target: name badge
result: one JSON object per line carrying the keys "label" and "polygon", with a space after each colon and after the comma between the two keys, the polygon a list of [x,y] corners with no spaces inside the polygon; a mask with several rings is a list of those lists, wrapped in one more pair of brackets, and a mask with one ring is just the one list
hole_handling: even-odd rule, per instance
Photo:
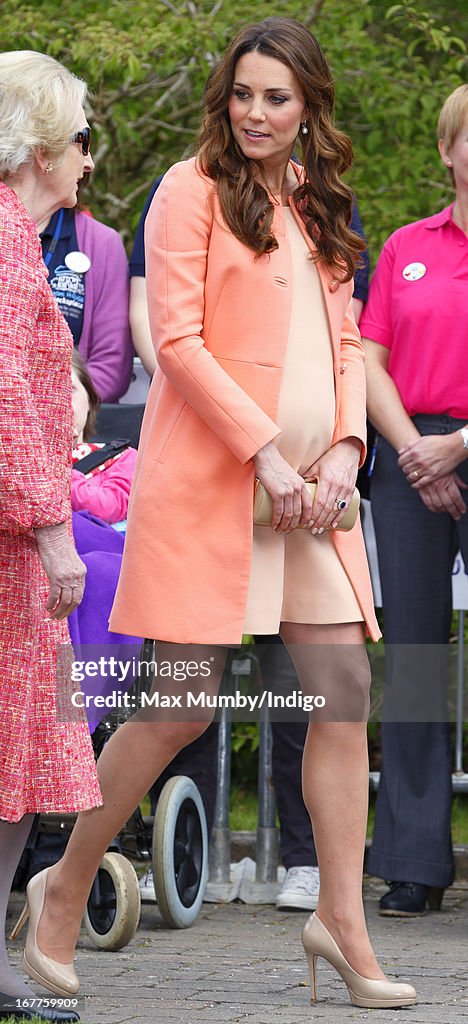
{"label": "name badge", "polygon": [[415,281],[419,280],[426,274],[427,268],[423,263],[419,262],[411,262],[403,269],[402,274],[403,278],[408,281]]}
{"label": "name badge", "polygon": [[73,251],[66,254],[64,262],[68,269],[76,273],[84,274],[91,268],[91,260],[86,254],[80,251]]}

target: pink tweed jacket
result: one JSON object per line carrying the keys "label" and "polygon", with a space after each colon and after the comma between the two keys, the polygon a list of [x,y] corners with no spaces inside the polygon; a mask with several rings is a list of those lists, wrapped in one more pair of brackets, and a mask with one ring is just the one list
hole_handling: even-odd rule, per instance
{"label": "pink tweed jacket", "polygon": [[49,586],[39,557],[33,529],[71,520],[70,485],[72,434],[71,386],[71,335],[49,288],[36,227],[14,192],[0,181],[0,818],[17,822],[26,812],[73,812],[102,803],[88,729],[70,703],[70,680],[66,664],[70,651],[68,624],[51,620],[45,610]]}

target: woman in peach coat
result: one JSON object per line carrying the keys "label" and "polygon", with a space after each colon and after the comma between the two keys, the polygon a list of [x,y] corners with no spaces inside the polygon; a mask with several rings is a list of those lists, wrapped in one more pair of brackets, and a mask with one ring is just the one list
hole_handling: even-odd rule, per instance
{"label": "woman in peach coat", "polygon": [[[362,868],[367,815],[368,773],[365,718],[368,705],[369,673],[364,644],[365,630],[378,637],[360,526],[347,535],[334,532],[351,497],[364,448],[365,418],[363,351],[351,310],[352,274],[363,243],[349,229],[352,195],[338,176],[351,162],[351,144],[332,124],[334,95],[328,67],[317,43],[305,27],[287,18],[270,18],[239,33],[209,80],[197,158],[175,165],[163,179],[148,217],[146,238],[150,321],[159,364],[147,406],[132,494],[122,575],[111,619],[112,629],[157,638],[158,662],[210,658],[211,674],[198,685],[216,693],[224,662],[223,645],[239,644],[243,632],[280,633],[295,663],[303,692],[327,691],[328,714],[311,722],[304,758],[304,797],[313,821],[321,878],[320,902],[302,933],[314,989],[316,957],[325,955],[342,975],[354,1004],[366,1006],[399,1006],[415,1001],[414,989],[385,980],[371,949],[362,908]],[[108,743],[98,764],[104,807],[79,818],[62,863],[48,870],[45,906],[37,908],[30,933],[45,974],[77,984],[72,965],[73,948],[91,881],[107,844],[178,749],[204,731],[207,722],[149,721],[139,712]],[[252,527],[254,482],[256,475],[274,500],[271,527]],[[304,172],[289,160],[299,138],[302,143]],[[313,504],[304,480],[316,477],[320,481]]]}

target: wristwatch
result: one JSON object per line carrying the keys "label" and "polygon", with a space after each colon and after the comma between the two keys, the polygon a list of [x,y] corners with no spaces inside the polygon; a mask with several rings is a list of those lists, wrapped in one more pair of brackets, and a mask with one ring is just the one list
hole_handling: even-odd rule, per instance
{"label": "wristwatch", "polygon": [[460,429],[460,433],[462,437],[464,449],[468,449],[468,425]]}

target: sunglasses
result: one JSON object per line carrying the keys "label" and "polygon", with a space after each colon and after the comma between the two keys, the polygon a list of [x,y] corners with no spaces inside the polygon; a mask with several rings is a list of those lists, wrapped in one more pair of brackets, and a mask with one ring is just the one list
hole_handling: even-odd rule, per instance
{"label": "sunglasses", "polygon": [[81,144],[82,152],[84,156],[88,155],[90,148],[90,140],[91,130],[89,125],[82,130],[76,133],[71,137],[70,142],[73,143],[77,143]]}

